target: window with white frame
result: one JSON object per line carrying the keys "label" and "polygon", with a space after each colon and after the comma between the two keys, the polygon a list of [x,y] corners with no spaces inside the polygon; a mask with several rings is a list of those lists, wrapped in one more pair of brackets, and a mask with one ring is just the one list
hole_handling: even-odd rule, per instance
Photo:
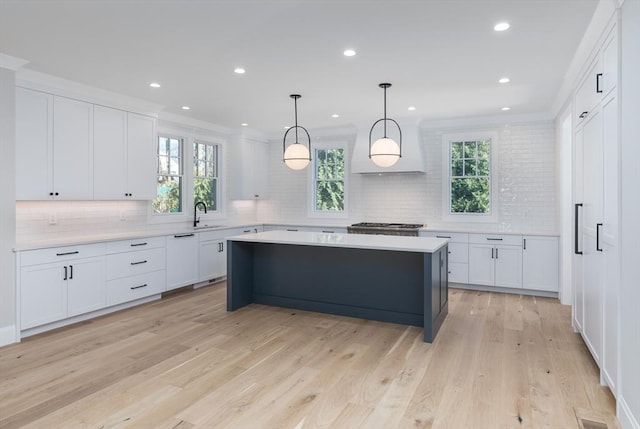
{"label": "window with white frame", "polygon": [[183,151],[184,139],[176,137],[163,136],[159,136],[157,147],[157,186],[156,197],[152,203],[153,211],[156,214],[183,214],[183,180],[184,176],[183,159]]}
{"label": "window with white frame", "polygon": [[329,148],[316,148],[313,165],[313,211],[316,213],[344,213],[345,209],[346,196],[345,167],[345,149],[342,147],[331,147]]}
{"label": "window with white frame", "polygon": [[194,203],[202,201],[206,204],[208,210],[213,211],[218,210],[219,202],[218,203],[219,189],[219,146],[215,144],[198,141],[194,141],[193,146],[193,199]]}
{"label": "window with white frame", "polygon": [[495,211],[493,206],[495,182],[492,153],[494,153],[495,137],[490,135],[472,135],[443,136],[443,163],[446,172],[444,177],[443,198],[445,216],[452,218],[459,216],[468,220],[471,216],[476,220],[495,220]]}

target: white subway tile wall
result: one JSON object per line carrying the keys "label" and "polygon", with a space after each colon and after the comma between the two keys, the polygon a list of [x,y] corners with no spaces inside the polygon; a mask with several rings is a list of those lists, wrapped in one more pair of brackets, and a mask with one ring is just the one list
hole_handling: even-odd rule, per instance
{"label": "white subway tile wall", "polygon": [[[556,181],[555,130],[553,121],[538,121],[487,127],[470,126],[423,129],[421,135],[426,173],[349,174],[348,187],[348,219],[321,220],[307,218],[309,170],[291,171],[282,162],[281,146],[272,141],[270,155],[270,199],[258,202],[258,220],[267,223],[330,223],[347,224],[361,221],[422,223],[438,228],[461,228],[471,230],[517,232],[557,233],[556,214]],[[498,136],[498,161],[497,166],[499,178],[498,224],[443,222],[442,193],[442,135],[448,134],[480,132],[495,131]],[[354,136],[347,141],[349,155],[353,152]]]}

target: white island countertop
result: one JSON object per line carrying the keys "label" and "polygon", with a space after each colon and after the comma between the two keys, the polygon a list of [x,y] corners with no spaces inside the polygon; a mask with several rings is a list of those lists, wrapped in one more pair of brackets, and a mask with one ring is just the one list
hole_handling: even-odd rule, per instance
{"label": "white island countertop", "polygon": [[291,231],[269,231],[257,233],[247,234],[226,238],[230,241],[311,246],[334,247],[366,249],[429,253],[433,253],[448,243],[448,239],[425,237],[411,237],[401,236],[349,234]]}

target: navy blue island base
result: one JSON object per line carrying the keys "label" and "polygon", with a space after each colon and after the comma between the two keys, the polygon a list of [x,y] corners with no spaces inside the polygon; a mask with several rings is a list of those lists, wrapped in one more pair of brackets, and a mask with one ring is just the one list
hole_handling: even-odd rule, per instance
{"label": "navy blue island base", "polygon": [[403,251],[239,241],[231,239],[227,243],[227,311],[233,311],[251,303],[255,303],[424,327],[424,342],[433,341],[448,312],[447,246],[445,245],[432,253]]}

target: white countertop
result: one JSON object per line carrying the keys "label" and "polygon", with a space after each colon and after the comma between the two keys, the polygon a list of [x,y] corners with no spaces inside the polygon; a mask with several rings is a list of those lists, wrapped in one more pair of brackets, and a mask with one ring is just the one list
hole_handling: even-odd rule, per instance
{"label": "white countertop", "polygon": [[238,236],[228,237],[227,240],[236,241],[261,243],[317,246],[385,250],[411,252],[433,253],[448,243],[447,239],[427,237],[415,237],[380,235],[341,234],[335,233],[303,232],[297,231],[269,231],[258,233],[246,234]]}

